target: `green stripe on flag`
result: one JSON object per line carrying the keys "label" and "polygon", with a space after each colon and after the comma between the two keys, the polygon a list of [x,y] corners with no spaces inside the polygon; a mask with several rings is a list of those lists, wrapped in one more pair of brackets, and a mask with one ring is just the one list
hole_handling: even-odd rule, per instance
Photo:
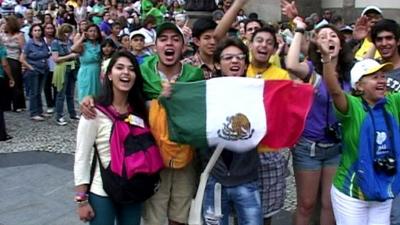
{"label": "green stripe on flag", "polygon": [[190,84],[182,82],[177,82],[172,85],[172,93],[169,98],[161,97],[160,100],[161,104],[165,107],[168,118],[168,125],[170,140],[179,143],[192,145],[193,147],[204,148],[208,146],[207,140],[206,127],[206,81],[198,81],[196,82],[190,82]]}

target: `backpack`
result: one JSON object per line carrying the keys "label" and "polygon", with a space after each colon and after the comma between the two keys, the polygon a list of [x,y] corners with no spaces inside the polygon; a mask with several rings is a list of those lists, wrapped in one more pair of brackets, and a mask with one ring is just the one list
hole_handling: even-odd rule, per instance
{"label": "backpack", "polygon": [[191,162],[194,156],[194,150],[190,145],[176,143],[169,140],[169,136],[167,116],[165,109],[161,105],[157,100],[152,100],[150,104],[149,117],[149,122],[151,131],[160,149],[160,152],[165,166],[169,168],[179,169],[184,167]]}
{"label": "backpack", "polygon": [[96,104],[96,108],[105,114],[113,123],[110,139],[110,144],[111,160],[108,166],[104,169],[95,144],[95,156],[99,161],[100,172],[104,190],[114,202],[122,204],[138,203],[144,201],[152,196],[158,189],[160,181],[159,173],[163,166],[163,162],[159,150],[149,129],[141,119],[133,115],[120,115],[111,107],[104,107]]}

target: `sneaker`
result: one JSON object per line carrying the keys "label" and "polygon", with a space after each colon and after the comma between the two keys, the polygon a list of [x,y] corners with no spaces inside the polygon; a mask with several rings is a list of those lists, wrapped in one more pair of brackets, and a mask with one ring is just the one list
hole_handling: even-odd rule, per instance
{"label": "sneaker", "polygon": [[45,119],[41,116],[37,115],[39,116],[35,116],[31,117],[32,120],[37,121],[44,121]]}
{"label": "sneaker", "polygon": [[46,112],[48,113],[46,114],[53,114],[55,112],[54,108],[48,108]]}
{"label": "sneaker", "polygon": [[42,113],[41,116],[46,118],[47,117],[52,117],[52,115],[48,113]]}
{"label": "sneaker", "polygon": [[70,119],[73,120],[79,120],[80,118],[80,116],[76,115],[74,116],[70,116]]}
{"label": "sneaker", "polygon": [[67,123],[63,117],[62,117],[58,119],[57,118],[56,123],[61,126],[67,125]]}

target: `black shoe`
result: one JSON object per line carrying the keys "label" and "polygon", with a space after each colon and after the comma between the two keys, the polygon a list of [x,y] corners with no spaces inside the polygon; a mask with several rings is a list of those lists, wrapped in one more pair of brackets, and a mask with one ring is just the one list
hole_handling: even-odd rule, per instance
{"label": "black shoe", "polygon": [[5,138],[1,139],[0,140],[1,141],[6,141],[12,139],[13,137],[9,135],[6,135]]}

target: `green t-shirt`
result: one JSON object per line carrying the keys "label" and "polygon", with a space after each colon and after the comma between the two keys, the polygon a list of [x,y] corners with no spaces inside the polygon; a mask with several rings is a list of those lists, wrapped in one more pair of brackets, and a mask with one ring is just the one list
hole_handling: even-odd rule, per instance
{"label": "green t-shirt", "polygon": [[[101,13],[101,14],[105,12],[105,7],[106,6],[97,4],[93,6],[92,11],[95,13]],[[103,18],[99,16],[93,16],[92,20],[94,24],[98,25],[102,22]]]}
{"label": "green t-shirt", "polygon": [[[158,55],[154,55],[146,58],[144,62],[140,66],[140,67],[144,82],[143,87],[146,100],[154,99],[158,97],[162,90],[162,79],[160,74],[157,68],[157,64],[159,60]],[[202,80],[204,79],[203,73],[201,69],[192,66],[188,64],[182,64],[181,72],[176,81],[187,82]]]}
{"label": "green t-shirt", "polygon": [[[1,61],[6,58],[7,54],[6,48],[4,46],[0,46],[0,59]],[[4,78],[5,77],[5,73],[2,65],[0,62],[0,78]]]}
{"label": "green t-shirt", "polygon": [[[357,183],[356,165],[359,159],[359,152],[371,150],[371,143],[374,143],[374,131],[366,128],[365,123],[369,122],[368,113],[364,108],[361,98],[346,94],[346,96],[348,103],[348,112],[344,114],[335,109],[336,116],[342,125],[342,138],[343,150],[341,158],[333,183],[336,188],[343,193],[349,196],[357,199],[366,200],[362,191]],[[386,97],[385,109],[395,120],[399,125],[400,111],[400,93],[390,94]],[[364,138],[364,142],[360,140]]]}

